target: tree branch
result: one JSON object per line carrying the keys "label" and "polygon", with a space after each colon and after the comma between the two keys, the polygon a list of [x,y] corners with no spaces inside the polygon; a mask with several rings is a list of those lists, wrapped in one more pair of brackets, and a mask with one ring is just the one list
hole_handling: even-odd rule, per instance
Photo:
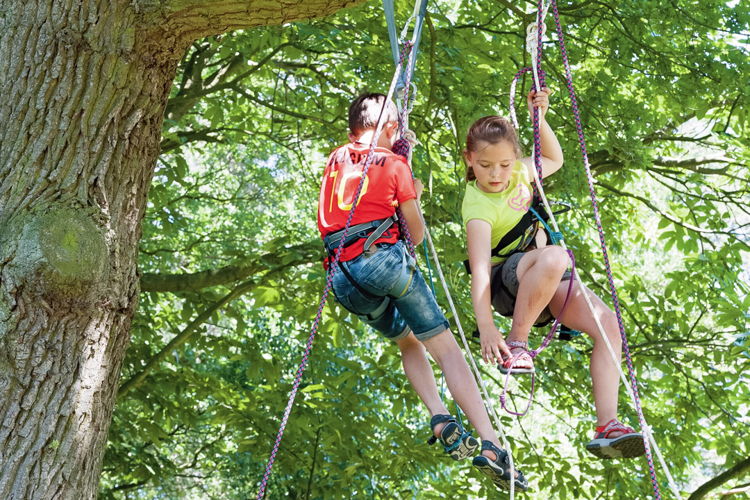
{"label": "tree branch", "polygon": [[[279,45],[272,50],[256,64],[242,72],[245,67],[246,55],[241,55],[231,58],[228,63],[203,80],[200,75],[205,65],[205,59],[201,58],[200,69],[189,78],[190,85],[181,90],[177,95],[169,99],[165,113],[171,120],[178,121],[183,117],[204,97],[230,88],[261,69],[277,54],[286,47],[291,46],[291,41]],[[188,71],[188,67],[183,71]]]}
{"label": "tree branch", "polygon": [[219,300],[206,309],[200,314],[181,331],[144,365],[143,369],[121,385],[118,391],[118,400],[129,392],[142,384],[149,373],[167,357],[171,353],[176,349],[180,347],[190,340],[199,327],[212,316],[212,314],[220,309],[230,302],[247,292],[257,285],[256,281],[252,279],[239,285]]}
{"label": "tree branch", "polygon": [[732,479],[750,471],[750,457],[747,457],[731,468],[708,481],[695,490],[688,498],[688,500],[699,500],[705,498],[709,492],[721,486]]}
{"label": "tree branch", "polygon": [[704,229],[699,227],[688,224],[676,217],[662,211],[649,200],[641,196],[635,194],[622,191],[600,181],[596,181],[598,185],[618,195],[632,198],[638,200],[660,216],[679,226],[702,235],[705,234],[723,234],[729,236],[750,249],[750,245],[739,238],[730,231]]}
{"label": "tree branch", "polygon": [[195,291],[205,288],[233,283],[265,270],[269,269],[269,263],[279,263],[287,259],[286,264],[274,266],[274,271],[311,262],[320,251],[321,245],[316,241],[287,248],[279,252],[268,253],[257,257],[251,262],[243,265],[228,266],[221,268],[186,274],[171,274],[145,273],[140,277],[141,291],[146,292],[178,292]]}
{"label": "tree branch", "polygon": [[363,0],[213,0],[209,2],[202,0],[134,0],[135,10],[141,14],[144,24],[163,33],[171,39],[181,39],[190,42],[194,40],[234,30],[262,26],[279,25],[299,20],[328,16],[343,8],[349,8],[364,2]]}
{"label": "tree branch", "polygon": [[271,110],[285,115],[303,120],[308,120],[317,122],[328,126],[333,125],[338,121],[338,117],[328,121],[316,116],[308,115],[288,109],[283,108],[262,100],[249,93],[246,89],[242,88],[237,85],[232,85],[231,88],[251,101],[257,104],[265,107]]}

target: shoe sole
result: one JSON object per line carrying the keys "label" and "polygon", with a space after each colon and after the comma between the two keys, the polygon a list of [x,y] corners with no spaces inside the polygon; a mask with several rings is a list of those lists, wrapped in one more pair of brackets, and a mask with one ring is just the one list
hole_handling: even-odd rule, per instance
{"label": "shoe sole", "polygon": [[[499,488],[506,490],[510,490],[510,474],[502,471],[487,458],[481,455],[474,458],[472,465],[485,475]],[[528,485],[525,481],[520,483],[518,479],[515,480],[515,490],[525,491],[528,490]]]}
{"label": "shoe sole", "polygon": [[600,439],[594,439],[586,445],[586,449],[597,457],[604,459],[627,458],[635,458],[645,454],[645,447],[642,435],[637,433],[630,433],[617,438],[609,439],[604,438]]}
{"label": "shoe sole", "polygon": [[509,369],[505,368],[501,363],[497,365],[499,371],[504,375],[511,374],[509,375],[526,374],[534,374],[536,369],[532,368],[513,368]]}
{"label": "shoe sole", "polygon": [[[461,460],[469,457],[475,455],[480,445],[477,439],[470,435],[467,435],[454,450],[447,452],[453,460]],[[461,430],[457,424],[454,430],[445,440],[446,446],[452,446],[461,438],[462,434]]]}

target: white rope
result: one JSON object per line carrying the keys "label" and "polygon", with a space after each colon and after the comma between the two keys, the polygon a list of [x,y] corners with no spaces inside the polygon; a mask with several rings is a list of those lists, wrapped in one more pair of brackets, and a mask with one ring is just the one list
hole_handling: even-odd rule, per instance
{"label": "white rope", "polygon": [[471,368],[475,378],[481,389],[483,396],[483,401],[486,409],[493,419],[497,432],[501,439],[504,447],[508,454],[510,469],[510,500],[514,500],[515,486],[515,475],[516,471],[510,445],[503,430],[500,420],[493,406],[486,386],[480,373],[464,332],[460,319],[447,283],[443,274],[439,259],[434,246],[429,230],[425,223],[425,235],[435,264],[436,270],[442,285],[445,293],[466,353],[468,353]]}
{"label": "white rope", "polygon": [[[603,339],[612,360],[619,373],[620,378],[624,385],[634,405],[637,406],[634,392],[621,367],[621,361],[615,353],[611,344],[598,317],[595,312],[585,287],[581,281],[574,276],[575,280],[599,331],[599,335]],[[649,440],[667,477],[670,488],[675,498],[682,498],[666,463],[657,444],[644,415],[643,417],[644,425],[641,429],[644,438]],[[531,52],[532,68],[536,88],[540,90],[538,69],[536,64],[538,47],[538,40],[535,36],[538,32],[536,22],[527,29],[527,49]],[[560,233],[559,227],[549,204],[537,172],[536,167],[532,168],[535,183],[554,231]],[[560,239],[560,244],[564,250],[568,249],[564,239]],[[530,43],[530,33],[533,25],[534,43]],[[533,164],[536,165],[536,152],[532,151]],[[547,4],[542,15],[546,16]],[[513,85],[511,92],[516,91]],[[535,107],[535,112],[540,112]]]}
{"label": "white rope", "polygon": [[[529,24],[526,29],[526,49],[531,55],[531,64],[533,71],[533,76],[535,84],[535,88],[540,89],[540,81],[537,68],[537,56],[539,45],[538,25],[536,20],[535,22]],[[546,24],[544,23],[550,4],[545,0],[542,13],[542,37],[546,31]]]}
{"label": "white rope", "polygon": [[[515,467],[509,443],[504,432],[498,416],[491,404],[489,394],[480,374],[462,327],[453,299],[444,276],[428,228],[422,216],[422,222],[425,228],[425,233],[436,267],[437,272],[445,292],[465,349],[469,356],[473,373],[481,388],[484,396],[483,402],[488,413],[492,415],[498,434],[508,455],[510,468],[510,500],[514,500],[515,488]],[[393,94],[403,65],[398,65],[391,84],[385,103],[389,101]],[[419,10],[420,0],[415,0],[415,5],[413,13],[402,30],[401,39],[405,38],[408,26],[416,17]],[[409,55],[406,67],[410,67],[414,53],[413,49]],[[404,119],[404,129],[408,131],[408,109]],[[380,119],[377,124],[375,140],[377,140],[381,126]],[[417,34],[415,29],[411,42],[413,47],[416,42]],[[409,165],[411,165],[412,152],[413,148],[409,148]],[[413,88],[416,94],[416,84]]]}

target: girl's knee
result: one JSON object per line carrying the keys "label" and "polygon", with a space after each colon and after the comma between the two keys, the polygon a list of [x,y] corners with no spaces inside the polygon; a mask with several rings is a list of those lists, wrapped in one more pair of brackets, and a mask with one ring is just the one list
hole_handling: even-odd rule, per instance
{"label": "girl's knee", "polygon": [[569,264],[569,257],[566,251],[561,247],[554,245],[542,248],[538,261],[538,264],[544,267],[549,273],[558,273],[562,276]]}

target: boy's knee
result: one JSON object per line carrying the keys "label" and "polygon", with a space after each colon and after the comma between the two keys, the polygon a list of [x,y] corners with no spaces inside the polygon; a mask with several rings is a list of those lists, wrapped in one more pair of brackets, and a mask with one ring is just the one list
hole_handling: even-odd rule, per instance
{"label": "boy's knee", "polygon": [[407,350],[416,347],[421,347],[421,342],[414,336],[413,332],[409,331],[407,334],[396,339],[394,339],[397,345],[401,351]]}

